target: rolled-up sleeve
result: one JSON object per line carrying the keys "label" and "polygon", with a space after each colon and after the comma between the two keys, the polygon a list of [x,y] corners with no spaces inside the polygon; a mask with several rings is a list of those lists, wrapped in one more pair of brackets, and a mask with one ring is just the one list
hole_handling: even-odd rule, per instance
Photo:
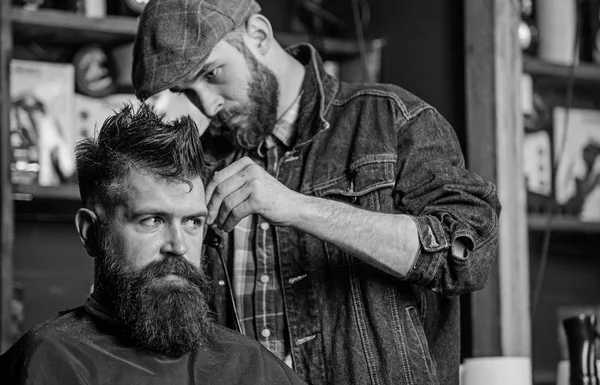
{"label": "rolled-up sleeve", "polygon": [[[483,288],[487,281],[498,248],[498,219],[500,208],[495,185],[466,169],[463,155],[454,131],[447,121],[433,108],[427,108],[398,126],[398,156],[396,181],[394,197],[397,210],[411,216],[417,225],[420,243],[420,248],[409,271],[403,279],[448,296],[459,295]],[[465,246],[464,253],[453,253],[453,246],[458,242]]]}

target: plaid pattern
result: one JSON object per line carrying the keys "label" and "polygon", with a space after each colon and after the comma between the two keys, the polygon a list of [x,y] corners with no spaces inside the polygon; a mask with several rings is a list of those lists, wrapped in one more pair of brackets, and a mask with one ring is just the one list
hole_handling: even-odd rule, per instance
{"label": "plaid pattern", "polygon": [[261,8],[255,0],[151,0],[145,7],[139,19],[138,28],[133,51],[132,80],[136,96],[143,100],[180,82],[198,73],[215,45],[229,32],[241,25],[253,14],[260,12]]}
{"label": "plaid pattern", "polygon": [[[234,253],[233,274],[233,288],[244,334],[256,339],[280,359],[292,367],[280,279],[277,267],[277,256],[275,252],[273,227],[257,214],[243,219],[233,230]],[[267,150],[253,159],[272,175],[276,174],[278,164],[283,151],[292,144],[295,136],[294,124],[297,118],[300,104],[300,95],[276,123],[271,137],[267,138],[264,146]]]}

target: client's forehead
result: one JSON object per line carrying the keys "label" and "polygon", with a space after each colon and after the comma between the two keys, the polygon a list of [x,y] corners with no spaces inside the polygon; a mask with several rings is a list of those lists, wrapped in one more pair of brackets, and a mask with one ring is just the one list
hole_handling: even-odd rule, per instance
{"label": "client's forehead", "polygon": [[206,208],[204,186],[200,176],[189,179],[189,183],[168,179],[149,173],[130,170],[123,180],[124,194],[124,205],[127,209],[136,210],[159,210],[167,212],[171,211],[175,214],[188,215],[191,213],[196,213],[207,212]]}

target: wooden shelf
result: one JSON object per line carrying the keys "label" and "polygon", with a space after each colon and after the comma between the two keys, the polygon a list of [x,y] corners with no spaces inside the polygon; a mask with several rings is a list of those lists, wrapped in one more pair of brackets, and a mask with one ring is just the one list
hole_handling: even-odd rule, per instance
{"label": "wooden shelf", "polygon": [[15,7],[11,11],[11,18],[13,26],[13,36],[16,41],[32,41],[57,44],[81,44],[93,42],[102,45],[116,45],[128,43],[133,41],[137,32],[137,22],[135,18],[119,16],[112,16],[104,18],[89,18],[73,13],[55,10],[46,10],[30,11]]}
{"label": "wooden shelf", "polygon": [[530,230],[537,231],[545,231],[550,226],[551,231],[572,232],[600,233],[600,222],[582,222],[578,217],[563,216],[557,215],[551,218],[549,215],[541,214],[528,214],[528,225]]}
{"label": "wooden shelf", "polygon": [[[523,71],[531,75],[542,76],[563,79],[568,79],[571,74],[571,66],[557,64],[546,62],[537,58],[529,57],[524,57],[523,66]],[[573,73],[574,79],[578,82],[588,82],[600,83],[600,64],[585,63],[581,63],[573,68]]]}
{"label": "wooden shelf", "polygon": [[[104,18],[89,18],[73,13],[56,10],[46,10],[30,11],[14,7],[11,11],[11,18],[14,29],[13,33],[15,41],[32,41],[56,44],[84,44],[94,42],[103,45],[118,45],[133,42],[137,31],[137,19],[132,17],[116,16],[108,16]],[[356,41],[351,39],[331,38],[322,39],[322,47],[325,54],[344,56],[360,54],[359,46]],[[305,34],[300,34],[285,32],[275,32],[276,38],[283,46],[287,46],[302,42],[311,42],[311,37]],[[374,39],[366,42],[366,51],[371,52],[383,47],[384,39]]]}
{"label": "wooden shelf", "polygon": [[78,186],[74,184],[69,185],[53,186],[23,185],[13,185],[13,199],[21,201],[30,201],[40,199],[57,199],[69,201],[80,201]]}

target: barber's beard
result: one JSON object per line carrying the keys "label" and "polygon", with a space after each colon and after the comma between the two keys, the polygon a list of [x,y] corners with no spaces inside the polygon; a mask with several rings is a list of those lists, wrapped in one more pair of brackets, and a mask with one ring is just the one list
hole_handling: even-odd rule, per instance
{"label": "barber's beard", "polygon": [[[207,344],[212,325],[206,300],[209,285],[203,272],[182,258],[170,257],[151,263],[139,271],[133,271],[122,263],[122,259],[116,254],[109,237],[105,237],[104,254],[98,262],[96,279],[110,302],[112,310],[123,331],[139,348],[169,357],[178,357],[190,353]],[[171,274],[179,277],[177,281],[167,281],[164,277]]]}
{"label": "barber's beard", "polygon": [[[277,109],[280,89],[278,81],[274,73],[268,68],[262,64],[248,51],[245,55],[252,79],[248,86],[248,103],[243,106],[236,107],[221,111],[212,119],[208,128],[213,135],[224,135],[232,144],[244,149],[254,149],[270,134],[277,120]],[[228,121],[233,117],[242,116],[244,118],[237,122]]]}

